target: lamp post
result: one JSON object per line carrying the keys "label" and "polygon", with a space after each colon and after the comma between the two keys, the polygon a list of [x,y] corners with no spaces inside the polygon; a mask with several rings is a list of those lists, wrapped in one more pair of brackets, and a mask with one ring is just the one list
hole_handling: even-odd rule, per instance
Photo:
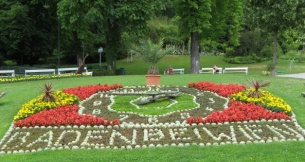
{"label": "lamp post", "polygon": [[99,47],[98,49],[99,57],[99,64],[101,67],[101,54],[103,51],[103,47]]}

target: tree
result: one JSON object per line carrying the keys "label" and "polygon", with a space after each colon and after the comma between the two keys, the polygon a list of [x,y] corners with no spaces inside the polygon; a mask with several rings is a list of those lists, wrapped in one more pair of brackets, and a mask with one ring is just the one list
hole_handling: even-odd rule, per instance
{"label": "tree", "polygon": [[257,23],[259,27],[273,33],[273,41],[274,43],[273,48],[272,73],[273,78],[276,74],[276,65],[278,53],[277,49],[278,41],[278,36],[279,32],[282,32],[289,29],[294,28],[300,25],[304,26],[303,18],[305,14],[304,0],[284,0],[286,1],[269,0],[265,1],[261,0],[250,0],[250,7],[253,7],[254,12],[253,16]]}
{"label": "tree", "polygon": [[50,52],[51,48],[52,40],[49,36],[51,29],[52,20],[46,18],[46,14],[43,7],[36,4],[32,4],[31,1],[26,1],[14,0],[8,1],[4,0],[0,0],[0,43],[0,47],[1,55],[4,55],[5,59],[11,59],[16,61],[20,65],[25,63],[33,64],[37,62],[39,58],[45,56]]}
{"label": "tree", "polygon": [[179,0],[175,0],[178,15],[181,19],[181,32],[185,35],[189,35],[191,38],[191,73],[194,74],[198,73],[200,66],[199,45],[199,41],[208,40],[220,41],[221,40],[224,45],[226,43],[230,45],[238,45],[238,41],[240,26],[240,15],[242,15],[242,10],[243,0]]}
{"label": "tree", "polygon": [[93,40],[96,46],[96,50],[103,43],[105,51],[107,64],[110,69],[115,70],[116,68],[116,60],[119,54],[123,52],[124,48],[121,37],[123,33],[128,33],[132,35],[143,35],[146,30],[146,21],[153,15],[153,11],[163,7],[162,6],[159,0],[155,1],[145,0],[127,0],[123,1],[107,0],[84,0],[80,1],[70,0],[61,0],[58,4],[58,15],[63,29],[76,33],[78,38],[82,41],[85,42]]}

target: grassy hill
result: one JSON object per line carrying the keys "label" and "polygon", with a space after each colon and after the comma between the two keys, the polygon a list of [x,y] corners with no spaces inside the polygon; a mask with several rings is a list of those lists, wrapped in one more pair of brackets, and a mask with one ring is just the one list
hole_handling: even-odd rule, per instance
{"label": "grassy hill", "polygon": [[[249,67],[249,74],[254,73],[260,73],[266,69],[267,65],[271,63],[272,60],[259,63],[251,64],[232,64],[228,63],[223,60],[223,56],[201,56],[200,63],[201,67],[213,67],[214,64],[217,64],[218,67]],[[185,72],[187,75],[190,71],[190,55],[168,55],[163,58],[160,61],[157,65],[159,68],[161,75],[167,69],[170,64],[174,68],[185,68]],[[146,74],[147,70],[150,65],[148,63],[144,63],[141,57],[133,57],[133,62],[129,63],[128,64],[127,59],[117,61],[117,68],[124,68],[127,75],[133,75]],[[283,60],[285,59],[277,59],[277,70],[283,70],[287,73],[296,73],[305,72],[305,62],[299,63],[296,60],[292,65],[289,59]]]}

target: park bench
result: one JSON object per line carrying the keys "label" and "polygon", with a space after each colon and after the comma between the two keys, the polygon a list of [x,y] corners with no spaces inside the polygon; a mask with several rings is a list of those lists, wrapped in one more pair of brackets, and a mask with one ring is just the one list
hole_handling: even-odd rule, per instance
{"label": "park bench", "polygon": [[[58,68],[58,75],[67,74],[75,74],[78,69],[78,67],[73,67],[71,68]],[[87,75],[91,75],[91,77],[93,72],[88,72],[87,67],[84,67],[84,71],[83,74]]]}
{"label": "park bench", "polygon": [[[172,69],[172,74],[184,74],[184,68],[179,68],[177,69]],[[164,75],[168,74],[167,73],[167,69],[165,72],[164,70]]]}
{"label": "park bench", "polygon": [[[203,69],[199,70],[199,74],[206,74],[211,73],[212,75],[213,71],[213,68],[201,68]],[[217,70],[219,70],[218,74],[222,74],[222,67],[218,67]]]}
{"label": "park bench", "polygon": [[26,68],[25,72],[25,76],[38,75],[36,74],[41,75],[55,75],[55,69],[35,69],[27,70]]}
{"label": "park bench", "polygon": [[223,73],[223,74],[233,72],[246,72],[244,73],[248,74],[248,67],[234,67],[232,68],[224,68]]}
{"label": "park bench", "polygon": [[[0,70],[0,77],[15,77],[15,70]],[[10,75],[7,75],[8,74]]]}

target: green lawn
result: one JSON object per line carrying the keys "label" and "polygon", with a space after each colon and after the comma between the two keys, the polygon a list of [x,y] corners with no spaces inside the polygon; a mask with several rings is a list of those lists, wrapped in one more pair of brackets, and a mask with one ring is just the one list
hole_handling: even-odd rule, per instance
{"label": "green lawn", "polygon": [[[93,161],[247,161],[301,161],[304,157],[305,150],[304,147],[305,142],[283,142],[281,143],[258,144],[236,145],[215,146],[203,147],[196,146],[184,147],[176,147],[156,148],[125,150],[67,150],[45,151],[34,153],[6,155],[1,155],[1,161]],[[1,84],[0,91],[7,90],[8,94],[0,100],[0,111],[1,117],[0,126],[0,135],[2,138],[11,123],[14,116],[20,108],[22,104],[39,95],[39,87],[46,83],[50,83],[54,85],[56,89],[81,85],[104,83],[110,84],[117,83],[125,85],[145,85],[145,78],[141,75],[127,75],[125,76],[102,77],[68,78],[55,80],[35,81],[23,82],[17,83]],[[194,75],[187,74],[185,75],[176,75],[162,76],[161,84],[170,85],[185,85],[190,82],[203,81],[211,81],[217,83],[236,83],[243,84],[253,78],[270,81],[271,85],[265,89],[280,97],[284,98],[293,109],[301,126],[305,127],[305,111],[304,107],[305,98],[300,95],[301,92],[305,91],[303,79],[277,78],[267,77],[255,74],[213,75],[212,74]]]}
{"label": "green lawn", "polygon": [[[214,63],[219,67],[225,68],[226,67],[249,67],[249,73],[260,73],[266,69],[268,64],[272,62],[270,61],[272,60],[259,63],[251,64],[230,64],[224,61],[222,56],[201,56],[200,63],[201,67],[213,67]],[[157,65],[158,65],[161,75],[167,69],[170,64],[174,68],[185,68],[185,73],[190,73],[190,56],[186,55],[168,55],[163,58],[160,61]],[[133,62],[128,64],[126,59],[120,60],[117,63],[117,68],[125,68],[127,74],[130,75],[146,74],[149,66],[149,64],[143,62],[142,58],[138,57],[133,57]],[[300,63],[296,61],[292,65],[290,60],[277,59],[277,70],[284,70],[286,74],[293,73],[298,73],[305,72],[305,63],[304,61]]]}
{"label": "green lawn", "polygon": [[[305,149],[305,142],[299,142],[291,141],[289,142],[276,142],[265,144],[226,145],[220,146],[211,146],[201,147],[197,146],[153,148],[125,150],[68,150],[42,151],[34,153],[16,154],[4,154],[0,155],[0,161],[6,162],[13,161],[49,161],[53,162],[64,161],[151,161],[224,161],[228,162],[232,161],[284,161],[304,161]],[[225,84],[230,83],[246,84],[249,80],[254,79],[265,80],[271,82],[270,86],[266,87],[265,89],[277,96],[283,98],[292,108],[297,118],[299,124],[304,128],[305,126],[305,98],[301,96],[301,92],[305,92],[304,79],[284,78],[276,78],[263,76],[259,73],[266,67],[266,63],[258,63],[260,64],[247,65],[251,72],[247,75],[242,73],[218,75],[205,74],[166,75],[161,77],[161,84],[166,85],[186,85],[190,82],[204,81],[208,81]],[[8,91],[7,95],[0,99],[0,138],[2,138],[13,121],[13,116],[16,115],[22,104],[36,97],[40,94],[40,87],[46,83],[54,85],[56,89],[60,89],[82,85],[96,84],[100,83],[105,84],[112,84],[117,83],[125,86],[132,85],[145,85],[145,77],[142,75],[124,75],[119,76],[91,77],[69,78],[22,82],[16,83],[0,84],[0,91]],[[189,57],[185,56],[171,56],[160,61],[160,70],[165,70],[168,66],[167,62],[174,67],[184,67],[188,70]],[[125,59],[118,62],[118,67],[124,67],[128,74],[136,73],[139,71],[144,74],[147,69],[146,67],[140,68],[136,65],[144,65],[140,60],[136,60],[132,63],[126,63]],[[202,67],[211,67],[216,62],[219,67],[246,66],[244,65],[234,65],[222,63],[221,59],[214,57],[208,58],[202,57],[201,63]],[[282,62],[282,68],[289,71],[289,60],[279,60],[278,63]],[[304,69],[304,63],[298,65],[299,68]]]}

